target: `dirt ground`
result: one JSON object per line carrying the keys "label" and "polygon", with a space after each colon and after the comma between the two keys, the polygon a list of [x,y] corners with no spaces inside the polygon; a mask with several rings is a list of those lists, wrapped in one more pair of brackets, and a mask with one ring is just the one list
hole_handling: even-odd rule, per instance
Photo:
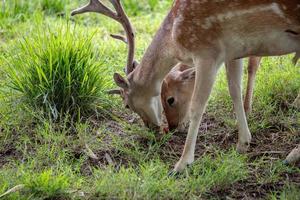
{"label": "dirt ground", "polygon": [[[245,180],[237,182],[229,187],[225,188],[215,188],[207,194],[207,199],[211,195],[220,199],[262,199],[272,192],[277,191],[281,191],[287,181],[300,188],[300,174],[290,173],[282,173],[277,183],[259,183],[257,174],[267,174],[268,169],[261,169],[254,166],[252,162],[259,159],[263,163],[268,163],[278,161],[283,161],[289,152],[300,143],[299,138],[300,131],[293,133],[283,127],[269,127],[269,129],[252,135],[252,140],[250,149],[247,154],[248,160],[248,168],[250,172],[249,178]],[[238,132],[235,130],[228,132],[228,128],[223,122],[219,122],[215,117],[205,114],[199,130],[195,155],[196,159],[205,154],[209,154],[213,156],[213,148],[217,147],[223,150],[228,150],[236,146]],[[174,132],[170,139],[161,147],[162,152],[161,157],[164,161],[170,163],[170,169],[180,156],[183,150],[184,144],[186,137],[186,133]],[[100,159],[96,162],[91,159],[89,165],[97,165],[112,162],[108,160],[112,158],[113,162],[125,164],[129,161],[124,159],[119,153],[107,148],[107,151],[100,150],[95,152]],[[143,145],[147,146],[147,139],[136,135],[128,135],[121,125],[114,121],[109,120],[105,122],[108,131],[124,138],[132,137]],[[135,124],[137,123],[142,125],[141,121],[137,119],[136,115],[120,113],[121,117]],[[108,144],[110,140],[109,136],[105,139]],[[296,163],[296,167],[300,167],[300,163]],[[300,130],[297,125],[296,130]]]}

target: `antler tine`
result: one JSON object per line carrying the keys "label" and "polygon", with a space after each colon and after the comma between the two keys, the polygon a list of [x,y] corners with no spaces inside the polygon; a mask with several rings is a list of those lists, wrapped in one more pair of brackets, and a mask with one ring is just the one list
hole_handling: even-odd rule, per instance
{"label": "antler tine", "polygon": [[104,15],[114,19],[118,21],[119,21],[117,14],[98,0],[90,0],[90,2],[86,5],[71,12],[71,16],[77,15],[78,14],[82,14],[88,12],[93,12],[100,13]]}
{"label": "antler tine", "polygon": [[115,9],[116,12],[113,11],[98,0],[90,0],[89,4],[88,4],[71,12],[71,16],[88,12],[93,12],[100,13],[111,18],[112,18],[120,23],[123,27],[125,31],[127,39],[123,38],[119,36],[112,36],[112,37],[123,41],[124,42],[125,42],[125,40],[128,45],[128,49],[127,64],[126,69],[127,75],[134,70],[134,59],[135,47],[134,34],[132,26],[121,4],[120,0],[109,0]]}
{"label": "antler tine", "polygon": [[[111,3],[114,7],[116,11],[120,22],[124,29],[125,30],[127,39],[126,39],[128,46],[128,53],[127,62],[126,73],[128,74],[134,70],[134,61],[135,45],[135,41],[134,37],[135,37],[133,29],[129,19],[124,10],[121,4],[120,0],[110,0]],[[119,39],[121,38],[117,38],[115,39]]]}
{"label": "antler tine", "polygon": [[127,44],[128,44],[127,40],[124,36],[115,34],[110,34],[111,37],[115,39],[119,40]]}

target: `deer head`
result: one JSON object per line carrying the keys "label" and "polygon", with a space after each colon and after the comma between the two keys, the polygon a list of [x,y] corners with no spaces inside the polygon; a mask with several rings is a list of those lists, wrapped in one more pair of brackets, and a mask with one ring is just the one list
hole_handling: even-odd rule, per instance
{"label": "deer head", "polygon": [[161,97],[164,110],[170,131],[176,128],[180,131],[184,131],[185,128],[189,120],[188,111],[193,91],[195,79],[195,69],[188,66],[180,63],[174,67],[171,71],[165,78],[162,85]]}
{"label": "deer head", "polygon": [[[125,37],[118,35],[110,35],[114,38],[122,41],[128,44],[128,48],[127,65],[125,71],[127,78],[123,78],[119,73],[115,73],[113,77],[114,81],[121,88],[109,91],[109,94],[116,94],[121,96],[123,100],[125,107],[129,108],[138,114],[149,128],[157,128],[161,125],[161,121],[162,107],[160,99],[160,84],[154,85],[149,85],[149,90],[145,90],[144,84],[140,84],[138,78],[139,80],[141,74],[146,72],[141,72],[135,69],[139,68],[138,63],[134,61],[135,43],[134,37],[135,37],[132,26],[121,4],[120,0],[110,0],[110,2],[116,11],[112,10],[106,6],[99,0],[90,0],[89,4],[75,10],[71,14],[72,16],[89,12],[93,12],[101,14],[106,16],[120,23],[123,27],[127,36]],[[146,61],[148,59],[144,59],[142,63],[144,65],[151,65],[151,63]],[[154,95],[153,88],[154,87],[158,88],[158,93]]]}

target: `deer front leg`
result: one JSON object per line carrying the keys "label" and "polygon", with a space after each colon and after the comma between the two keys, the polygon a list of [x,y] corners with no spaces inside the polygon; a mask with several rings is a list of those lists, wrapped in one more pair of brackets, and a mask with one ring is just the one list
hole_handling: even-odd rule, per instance
{"label": "deer front leg", "polygon": [[255,82],[256,73],[259,66],[260,65],[261,57],[251,57],[249,58],[248,69],[248,77],[247,88],[244,103],[244,108],[246,113],[250,113],[252,109],[252,103],[253,93]]}
{"label": "deer front leg", "polygon": [[198,60],[194,61],[196,69],[196,78],[193,95],[191,100],[190,111],[190,124],[187,137],[185,143],[184,149],[182,155],[180,159],[175,166],[174,171],[179,172],[183,170],[186,166],[194,161],[194,154],[196,142],[199,126],[201,122],[202,116],[205,110],[206,105],[213,86],[218,69],[220,65],[215,62],[217,61],[213,60]]}
{"label": "deer front leg", "polygon": [[251,141],[251,134],[248,127],[246,116],[243,106],[242,95],[242,82],[243,64],[242,59],[238,59],[240,60],[234,60],[226,63],[226,69],[228,81],[229,91],[233,102],[238,124],[238,129],[239,131],[237,147],[238,152],[242,153],[247,151],[249,147],[249,145]]}

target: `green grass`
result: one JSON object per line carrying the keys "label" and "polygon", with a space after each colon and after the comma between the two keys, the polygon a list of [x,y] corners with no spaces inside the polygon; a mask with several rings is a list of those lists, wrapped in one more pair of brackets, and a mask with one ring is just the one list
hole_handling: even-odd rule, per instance
{"label": "green grass", "polygon": [[65,6],[71,1],[67,0],[42,0],[40,1],[41,9],[45,11],[46,11],[46,12],[51,14],[52,13],[59,13],[65,11]]}
{"label": "green grass", "polygon": [[22,19],[24,20],[30,12],[31,10],[32,2],[23,0],[13,0],[9,1],[2,1],[0,2],[1,10],[0,18],[3,20],[4,19],[10,18],[12,20],[17,20]]}
{"label": "green grass", "polygon": [[293,185],[291,185],[287,184],[282,191],[275,192],[271,194],[270,193],[269,199],[272,200],[295,200],[299,198],[300,196],[300,191],[299,186]]}
{"label": "green grass", "polygon": [[168,8],[172,1],[170,0],[161,1],[157,0],[125,0],[123,1],[125,9],[129,11],[128,13],[131,15],[135,16],[140,15],[151,12],[155,12],[164,10]]}
{"label": "green grass", "polygon": [[[69,173],[66,171],[59,171],[52,169],[45,169],[39,172],[35,170],[26,168],[22,165],[19,165],[17,170],[13,170],[9,169],[0,171],[0,177],[2,178],[0,182],[0,189],[1,193],[9,189],[11,185],[15,186],[16,183],[21,183],[24,187],[18,191],[4,198],[7,199],[65,199],[69,199],[70,193],[70,186],[76,186],[75,181],[80,184],[80,180],[73,179],[74,175]],[[12,176],[8,179],[8,175]],[[66,167],[64,170],[68,170]]]}
{"label": "green grass", "polygon": [[230,184],[247,177],[247,171],[245,163],[245,158],[236,154],[234,151],[218,154],[217,154],[215,159],[209,156],[204,156],[196,162],[190,170],[187,170],[185,176],[179,179],[165,177],[170,167],[158,160],[155,160],[149,163],[143,163],[139,165],[137,169],[132,167],[128,168],[122,168],[117,171],[111,168],[104,170],[97,170],[93,172],[96,179],[95,184],[95,197],[102,197],[122,199],[181,199],[189,197],[195,197],[204,194],[212,188],[221,186],[224,187],[229,186]]}
{"label": "green grass", "polygon": [[[244,179],[247,175],[246,162],[245,157],[238,155],[234,151],[223,153],[216,153],[216,159],[209,156],[205,156],[196,162],[193,167],[185,172],[185,175],[178,179],[166,176],[169,169],[168,165],[159,160],[154,160],[142,163],[137,166],[123,167],[122,165],[119,169],[109,166],[104,169],[95,168],[91,171],[93,175],[87,179],[83,179],[73,167],[81,163],[73,163],[71,169],[71,165],[65,164],[60,166],[56,164],[52,169],[46,169],[39,172],[39,168],[42,164],[32,160],[30,165],[26,167],[20,164],[14,166],[18,170],[8,169],[4,169],[0,172],[1,182],[0,193],[16,185],[23,184],[24,188],[20,191],[9,196],[12,199],[17,199],[21,197],[29,197],[39,199],[68,197],[72,196],[71,191],[84,190],[90,199],[106,198],[129,199],[151,199],[156,198],[166,199],[170,198],[175,199],[181,199],[187,197],[194,197],[203,195],[211,189],[215,187],[227,187],[237,181]],[[15,174],[14,178],[10,178],[11,174]],[[50,166],[49,164],[44,166]]]}
{"label": "green grass", "polygon": [[[228,198],[239,199],[244,195],[265,199],[297,199],[300,194],[297,176],[300,172],[299,167],[285,166],[281,162],[292,147],[299,142],[299,111],[290,105],[296,96],[300,87],[300,77],[299,66],[295,67],[291,62],[292,56],[265,58],[258,72],[254,97],[253,112],[248,118],[251,131],[255,140],[248,155],[240,155],[234,150],[237,129],[231,100],[229,96],[224,70],[220,71],[208,108],[197,144],[196,161],[177,178],[167,176],[168,172],[179,159],[186,134],[170,133],[163,136],[156,135],[141,125],[140,121],[127,122],[137,116],[124,109],[119,98],[109,97],[104,94],[107,89],[115,87],[111,78],[114,72],[121,72],[126,62],[126,45],[109,37],[109,33],[123,33],[118,23],[97,14],[87,14],[69,19],[68,13],[73,9],[84,4],[86,0],[75,1],[63,0],[35,0],[31,1],[7,0],[5,11],[0,13],[0,145],[0,195],[9,189],[21,184],[25,187],[1,199],[222,199]],[[143,0],[123,0],[136,31],[137,39],[136,59],[140,59],[172,3],[171,1]],[[90,150],[96,155],[97,159],[92,158]],[[66,115],[76,120],[71,121]],[[1,9],[4,1],[0,1]]]}
{"label": "green grass", "polygon": [[[204,156],[200,159],[189,169],[185,173],[180,179],[168,178],[166,175],[170,168],[169,164],[162,161],[160,157],[163,152],[158,148],[152,152],[153,159],[141,159],[147,157],[148,151],[148,147],[143,147],[141,143],[135,143],[131,147],[119,137],[115,136],[114,140],[118,140],[127,145],[128,151],[134,152],[138,150],[140,153],[140,159],[137,159],[134,154],[127,154],[128,165],[118,167],[111,165],[103,168],[91,165],[91,168],[86,166],[90,159],[79,149],[84,149],[84,143],[88,143],[94,151],[96,146],[90,145],[92,141],[88,141],[87,129],[87,125],[78,124],[77,129],[79,137],[75,135],[70,134],[68,130],[56,131],[53,125],[47,123],[32,129],[32,134],[22,135],[13,143],[20,160],[11,159],[7,165],[0,170],[0,193],[19,184],[24,184],[24,189],[9,196],[12,199],[25,198],[30,196],[35,199],[54,198],[65,196],[70,197],[77,194],[69,193],[72,191],[83,190],[92,199],[99,197],[126,199],[132,199],[169,198],[180,199],[187,196],[203,195],[213,187],[226,187],[235,182],[243,179],[247,177],[248,173],[245,156],[238,155],[233,149],[227,152],[222,152],[216,149],[213,157],[209,155]],[[106,147],[98,140],[98,150],[106,150]],[[96,130],[88,130],[89,134],[94,133],[93,138]],[[91,173],[90,177],[83,177],[87,173]],[[77,159],[73,158],[77,153]],[[117,157],[117,153],[113,155]]]}
{"label": "green grass", "polygon": [[[54,27],[36,25],[37,29],[31,36],[19,41],[18,45],[13,49],[17,49],[21,52],[8,53],[7,63],[8,67],[6,72],[11,80],[11,88],[21,93],[23,100],[34,108],[41,110],[52,119],[57,120],[69,115],[73,118],[81,118],[88,114],[97,107],[103,107],[107,106],[109,101],[105,93],[107,86],[107,80],[105,74],[105,70],[99,68],[99,64],[96,59],[97,52],[93,51],[92,41],[92,36],[87,36],[75,28],[71,28],[70,25],[64,24]],[[95,107],[95,102],[99,103]]]}

